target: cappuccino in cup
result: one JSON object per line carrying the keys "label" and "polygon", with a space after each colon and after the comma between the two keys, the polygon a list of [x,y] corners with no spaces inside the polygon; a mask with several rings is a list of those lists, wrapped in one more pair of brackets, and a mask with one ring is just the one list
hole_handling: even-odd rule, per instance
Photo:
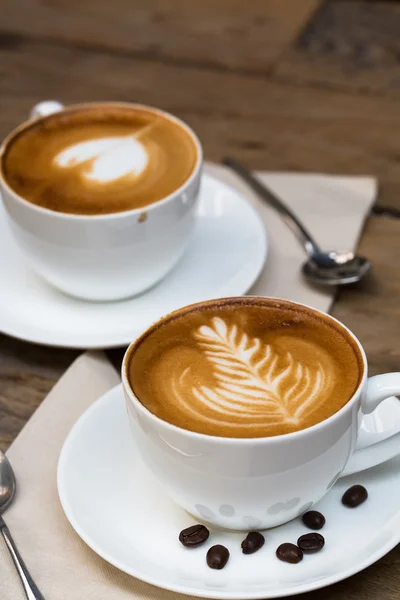
{"label": "cappuccino in cup", "polygon": [[15,135],[8,143],[2,158],[2,170],[4,179],[14,192],[35,205],[58,212],[82,215],[99,215],[140,209],[160,201],[179,189],[192,174],[198,159],[197,146],[191,134],[177,120],[170,118],[163,113],[146,108],[122,105],[83,106],[56,113],[47,118],[34,121]]}
{"label": "cappuccino in cup", "polygon": [[340,476],[366,469],[396,455],[400,447],[400,433],[382,440],[381,432],[358,448],[357,440],[364,414],[371,413],[386,398],[400,393],[400,373],[391,373],[368,378],[366,357],[360,342],[347,328],[331,316],[309,307],[282,299],[259,297],[238,297],[212,300],[185,307],[166,316],[153,325],[129,347],[123,360],[122,377],[128,417],[136,446],[150,471],[175,501],[198,520],[224,529],[244,530],[274,527],[301,515],[324,496]]}
{"label": "cappuccino in cup", "polygon": [[174,266],[184,253],[194,227],[202,165],[201,145],[193,131],[184,123],[172,115],[151,107],[124,103],[92,103],[60,108],[50,114],[43,114],[43,110],[54,109],[55,103],[42,103],[33,110],[33,118],[19,127],[5,140],[0,149],[0,189],[11,229],[16,241],[33,269],[49,283],[67,294],[88,300],[101,301],[122,299],[138,294],[161,280]]}
{"label": "cappuccino in cup", "polygon": [[128,374],[133,391],[142,404],[158,417],[172,424],[195,432],[217,436],[244,438],[275,436],[302,430],[328,418],[345,405],[358,387],[363,371],[361,356],[350,335],[329,318],[325,318],[309,309],[280,300],[257,298],[238,298],[206,302],[177,312],[163,320],[138,341],[128,358]]}

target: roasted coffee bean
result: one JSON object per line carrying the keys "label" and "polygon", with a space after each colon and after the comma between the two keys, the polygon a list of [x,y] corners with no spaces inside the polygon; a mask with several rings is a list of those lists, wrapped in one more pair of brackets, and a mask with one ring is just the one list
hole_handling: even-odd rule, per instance
{"label": "roasted coffee bean", "polygon": [[213,545],[208,551],[206,557],[207,563],[210,568],[219,570],[224,568],[227,563],[229,559],[230,554],[228,549],[222,545]]}
{"label": "roasted coffee bean", "polygon": [[321,534],[317,533],[311,533],[300,536],[297,542],[298,547],[306,554],[319,552],[324,547],[325,543],[325,539]]}
{"label": "roasted coffee bean", "polygon": [[179,537],[179,541],[186,547],[195,547],[200,545],[206,541],[210,535],[209,531],[205,526],[200,524],[196,524],[185,529],[180,532]]}
{"label": "roasted coffee bean", "polygon": [[347,507],[354,508],[358,506],[364,502],[368,497],[368,493],[365,487],[361,485],[354,485],[347,490],[343,495],[342,499],[342,503]]}
{"label": "roasted coffee bean", "polygon": [[324,515],[321,513],[315,510],[306,512],[302,517],[303,524],[309,528],[315,530],[320,530],[324,526],[326,521]]}
{"label": "roasted coffee bean", "polygon": [[251,554],[259,550],[264,544],[265,540],[264,536],[261,533],[254,531],[248,533],[247,537],[245,538],[241,544],[243,554]]}
{"label": "roasted coffee bean", "polygon": [[290,543],[283,543],[277,548],[276,552],[276,556],[282,561],[287,562],[293,564],[299,563],[303,558],[303,551],[299,547],[294,544]]}

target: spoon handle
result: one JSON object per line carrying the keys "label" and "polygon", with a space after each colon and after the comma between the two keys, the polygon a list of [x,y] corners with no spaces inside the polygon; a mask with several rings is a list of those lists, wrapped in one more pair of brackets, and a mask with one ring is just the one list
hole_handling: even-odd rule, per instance
{"label": "spoon handle", "polygon": [[225,157],[222,161],[224,165],[228,166],[238,175],[262,198],[279,212],[287,226],[289,227],[303,245],[308,255],[311,256],[320,252],[318,245],[293,212],[269,189],[246,167],[231,157]]}
{"label": "spoon handle", "polygon": [[28,600],[45,600],[41,593],[34,582],[17,548],[8,528],[0,514],[0,529],[13,561],[21,580],[26,596]]}

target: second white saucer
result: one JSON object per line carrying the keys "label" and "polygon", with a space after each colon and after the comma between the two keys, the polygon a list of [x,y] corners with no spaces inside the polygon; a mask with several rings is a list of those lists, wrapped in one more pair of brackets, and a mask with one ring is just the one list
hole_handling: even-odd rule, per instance
{"label": "second white saucer", "polygon": [[[180,593],[224,600],[250,600],[283,597],[318,589],[347,578],[377,561],[400,541],[400,511],[397,491],[400,487],[400,456],[374,468],[339,480],[329,492],[315,507],[326,516],[326,524],[321,532],[327,543],[321,553],[306,556],[298,565],[283,564],[275,557],[275,550],[283,542],[296,542],[299,536],[310,532],[299,519],[267,531],[265,545],[258,553],[247,556],[242,554],[240,546],[245,534],[212,530],[209,540],[202,546],[188,550],[179,543],[178,536],[180,530],[196,523],[195,519],[172,501],[144,466],[129,428],[122,386],[117,386],[104,395],[83,414],[73,427],[63,446],[58,465],[58,491],[64,511],[73,528],[92,550],[121,570],[151,584]],[[400,430],[400,402],[393,398],[382,403],[365,424],[364,435],[386,431],[386,435]],[[232,554],[223,572],[208,569],[205,558],[208,548],[214,544],[224,544]],[[363,484],[370,494],[366,503],[353,510],[342,506],[341,498],[345,490],[355,484]],[[157,593],[149,591],[148,598],[157,597]],[[385,585],[384,569],[380,580]],[[135,580],[131,591],[135,595]]]}
{"label": "second white saucer", "polygon": [[0,331],[7,334],[24,340],[47,345],[81,348],[103,348],[127,345],[145,329],[164,314],[185,305],[212,298],[244,294],[256,280],[265,262],[267,251],[267,239],[264,225],[258,215],[242,195],[231,187],[206,174],[202,181],[197,222],[191,244],[182,260],[163,281],[145,293],[131,299],[119,302],[92,303],[71,298],[50,287],[29,269],[9,231],[1,203],[0,206],[0,279],[3,283],[0,299]]}

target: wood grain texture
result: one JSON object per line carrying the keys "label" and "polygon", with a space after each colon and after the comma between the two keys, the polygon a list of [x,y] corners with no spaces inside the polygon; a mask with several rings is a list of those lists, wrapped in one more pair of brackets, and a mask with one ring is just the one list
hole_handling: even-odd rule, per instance
{"label": "wood grain texture", "polygon": [[336,0],[331,0],[324,4],[308,24],[296,44],[287,49],[274,68],[274,76],[277,80],[297,85],[309,85],[330,89],[336,89],[357,94],[377,96],[387,95],[398,97],[400,90],[400,4],[396,2],[375,2]]}
{"label": "wood grain texture", "polygon": [[375,217],[368,219],[359,247],[360,253],[370,258],[373,264],[373,270],[370,276],[358,284],[340,290],[333,308],[332,314],[350,328],[358,337],[366,350],[371,374],[400,370],[400,345],[396,339],[399,335],[400,309],[400,275],[399,270],[400,248],[400,220]]}
{"label": "wood grain texture", "polygon": [[162,62],[173,62],[200,67],[209,66],[220,69],[236,69],[248,71],[267,72],[270,65],[288,44],[294,40],[300,29],[320,3],[320,0],[248,0],[244,5],[242,0],[170,0],[164,3],[157,0],[119,0],[115,2],[92,0],[59,0],[55,2],[29,2],[25,0],[3,0],[0,30],[4,32],[22,33],[32,37],[48,38],[60,44],[64,43],[122,51],[151,60]]}
{"label": "wood grain texture", "polygon": [[0,335],[0,449],[4,451],[11,443],[26,422],[65,370],[78,355],[76,351],[49,348],[16,340],[4,335]]}
{"label": "wood grain texture", "polygon": [[[18,38],[18,43],[4,44],[0,50],[0,79],[3,85],[0,100],[0,135],[4,135],[25,117],[34,103],[44,98],[57,98],[67,103],[92,100],[116,100],[135,101],[157,105],[176,114],[193,126],[200,136],[208,159],[218,161],[228,152],[255,168],[277,170],[310,171],[351,174],[376,174],[384,184],[396,185],[400,180],[400,154],[397,136],[392,133],[400,128],[400,113],[397,99],[381,98],[377,109],[377,99],[306,87],[294,87],[249,75],[165,64],[73,47],[60,47],[49,43]],[[400,195],[392,194],[391,202],[400,208]]]}

